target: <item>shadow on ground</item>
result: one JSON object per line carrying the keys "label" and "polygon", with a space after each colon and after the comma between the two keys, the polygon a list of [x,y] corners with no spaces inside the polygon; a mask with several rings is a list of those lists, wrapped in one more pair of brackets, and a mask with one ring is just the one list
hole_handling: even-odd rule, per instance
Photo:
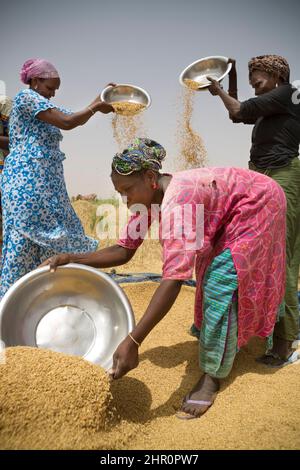
{"label": "shadow on ground", "polygon": [[[180,407],[183,397],[190,391],[201,376],[203,372],[198,368],[198,341],[195,339],[176,344],[168,347],[162,346],[147,350],[140,355],[140,363],[139,367],[145,367],[144,362],[148,361],[159,368],[166,369],[165,380],[168,381],[168,370],[180,365],[186,363],[185,372],[178,387],[163,404],[154,409],[151,409],[152,399],[151,392],[147,385],[135,378],[125,377],[112,383],[113,404],[117,410],[117,414],[123,419],[136,423],[145,423],[160,417],[173,415]],[[220,393],[226,388],[239,376],[249,373],[254,373],[267,375],[276,373],[277,369],[269,368],[256,362],[255,358],[264,353],[264,341],[258,338],[254,338],[248,345],[240,350],[237,354],[233,368],[229,377],[221,382],[221,388]],[[162,382],[161,387],[165,386]]]}

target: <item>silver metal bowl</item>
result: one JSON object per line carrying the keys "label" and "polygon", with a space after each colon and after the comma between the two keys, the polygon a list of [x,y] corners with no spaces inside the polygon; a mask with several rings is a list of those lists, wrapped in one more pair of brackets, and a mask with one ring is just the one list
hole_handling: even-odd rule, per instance
{"label": "silver metal bowl", "polygon": [[135,323],[133,313],[129,302],[123,290],[106,274],[93,268],[78,264],[68,264],[58,268],[55,273],[50,273],[49,266],[36,269],[21,278],[7,291],[0,304],[0,338],[6,347],[19,345],[45,348],[64,353],[81,356],[88,360],[108,370],[112,365],[112,355],[119,344],[133,328]]}
{"label": "silver metal bowl", "polygon": [[230,71],[232,67],[231,63],[228,64],[228,58],[223,56],[210,56],[198,60],[194,62],[184,69],[182,73],[180,74],[179,81],[183,86],[188,86],[184,81],[185,79],[192,80],[199,83],[199,86],[197,90],[205,89],[212,84],[206,77],[209,76],[220,82]]}
{"label": "silver metal bowl", "polygon": [[119,84],[115,86],[108,86],[102,91],[100,96],[101,100],[111,104],[115,102],[128,102],[132,103],[141,104],[148,108],[151,103],[151,98],[147,91],[139,87],[133,85],[127,84]]}

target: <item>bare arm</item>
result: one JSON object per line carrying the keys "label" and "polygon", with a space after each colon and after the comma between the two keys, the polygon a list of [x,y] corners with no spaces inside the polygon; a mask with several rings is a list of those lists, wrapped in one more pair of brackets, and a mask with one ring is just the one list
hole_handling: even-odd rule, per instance
{"label": "bare arm", "polygon": [[96,112],[101,112],[105,114],[115,111],[112,106],[102,101],[97,97],[90,105],[81,111],[73,113],[70,116],[64,113],[55,108],[49,109],[45,111],[42,111],[37,114],[38,119],[53,125],[63,130],[70,130],[85,124]]}
{"label": "bare arm", "polygon": [[224,104],[226,108],[229,112],[229,116],[232,118],[239,118],[238,114],[240,110],[241,103],[235,98],[231,96],[222,89],[218,81],[217,81],[210,77],[206,77],[211,81],[212,85],[209,88],[209,90],[214,96],[217,95],[220,97]]}
{"label": "bare arm", "polygon": [[235,99],[238,100],[237,80],[236,63],[237,62],[233,59],[229,58],[227,62],[232,64],[232,67],[229,73],[229,85],[228,92],[229,96],[230,96]]}
{"label": "bare arm", "polygon": [[222,89],[220,89],[219,95],[229,113],[229,116],[233,118],[238,118],[241,105],[239,101],[228,94]]}
{"label": "bare arm", "polygon": [[5,150],[9,150],[9,137],[5,136],[0,136],[0,149]]}
{"label": "bare arm", "polygon": [[229,113],[230,119],[234,122],[241,122],[238,119],[238,114],[240,110],[240,103],[238,100],[237,82],[236,61],[230,57],[227,62],[232,64],[232,67],[229,73],[229,88],[227,94],[221,87],[220,83],[210,77],[206,77],[213,83],[209,88],[210,93],[215,96],[215,95],[219,95]]}
{"label": "bare arm", "polygon": [[50,270],[55,271],[58,266],[70,263],[77,263],[86,265],[97,268],[105,268],[117,266],[122,265],[130,261],[130,260],[134,255],[136,250],[130,249],[125,248],[119,245],[114,245],[95,252],[77,254],[71,253],[67,253],[56,255],[48,259],[40,265],[45,266],[50,265]]}
{"label": "bare arm", "polygon": [[[142,318],[132,332],[132,336],[138,343],[142,342],[155,326],[155,325],[161,321],[171,308],[175,301],[181,289],[182,281],[178,280],[163,280],[155,292],[145,313]],[[109,371],[114,379],[119,379],[129,371],[138,366],[138,345],[128,335],[118,347],[113,356],[113,368]]]}
{"label": "bare arm", "polygon": [[161,321],[171,308],[175,301],[181,289],[182,281],[178,280],[162,280],[159,286],[155,292],[145,313],[133,331],[134,338],[140,343],[144,340],[154,327],[158,323]]}

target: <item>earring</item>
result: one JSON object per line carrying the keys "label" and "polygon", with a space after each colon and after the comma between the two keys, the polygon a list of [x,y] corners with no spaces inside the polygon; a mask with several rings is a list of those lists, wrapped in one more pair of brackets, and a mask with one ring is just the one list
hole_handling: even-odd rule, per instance
{"label": "earring", "polygon": [[38,85],[34,86],[34,90],[37,90],[38,87],[36,86]]}
{"label": "earring", "polygon": [[153,183],[152,185],[152,189],[154,190],[158,189],[158,187],[157,183]]}

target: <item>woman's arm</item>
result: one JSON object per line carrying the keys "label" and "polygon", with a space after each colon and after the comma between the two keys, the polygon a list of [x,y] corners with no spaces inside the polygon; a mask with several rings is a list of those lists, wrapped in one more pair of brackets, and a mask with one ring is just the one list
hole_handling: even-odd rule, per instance
{"label": "woman's arm", "polygon": [[229,85],[228,92],[229,96],[230,96],[235,99],[238,100],[237,80],[236,63],[237,62],[233,59],[229,58],[227,62],[232,64],[232,67],[229,73]]}
{"label": "woman's arm", "polygon": [[[182,281],[178,280],[166,280],[168,279],[162,281],[160,285],[155,292],[145,313],[142,318],[134,329],[131,334],[135,341],[140,344],[157,324],[161,321],[171,308],[175,301],[181,289]],[[113,356],[113,367],[109,372],[114,379],[118,379],[134,368],[138,366],[138,346],[129,335],[127,336],[118,347]]]}
{"label": "woman's arm", "polygon": [[227,62],[232,64],[232,67],[229,73],[229,83],[228,94],[224,91],[218,82],[209,77],[208,78],[213,84],[208,88],[212,95],[219,95],[228,111],[229,111],[229,118],[234,122],[242,122],[242,120],[238,119],[237,115],[240,110],[240,103],[238,100],[237,79],[236,64],[236,60],[229,58]]}
{"label": "woman's arm", "polygon": [[0,136],[0,149],[5,150],[9,150],[9,137],[4,136]]}
{"label": "woman's arm", "polygon": [[42,263],[40,267],[50,265],[50,270],[55,271],[58,266],[70,263],[77,263],[86,265],[97,268],[105,268],[117,266],[122,265],[130,261],[130,260],[135,254],[136,250],[132,249],[128,249],[119,245],[114,245],[95,252],[77,254],[71,253],[65,253],[53,256]]}
{"label": "woman's arm", "polygon": [[236,99],[225,92],[221,87],[218,81],[217,81],[210,77],[206,78],[211,81],[212,85],[210,87],[209,85],[209,90],[213,96],[217,95],[220,97],[229,113],[230,117],[233,118],[238,118],[241,105],[241,103]]}
{"label": "woman's arm", "polygon": [[75,128],[86,123],[96,112],[101,112],[105,114],[112,112],[114,112],[114,108],[109,104],[100,100],[100,97],[97,97],[90,105],[81,111],[73,113],[69,115],[62,112],[55,108],[52,108],[45,111],[42,111],[37,114],[37,118],[43,121],[53,125],[63,130],[70,130]]}

